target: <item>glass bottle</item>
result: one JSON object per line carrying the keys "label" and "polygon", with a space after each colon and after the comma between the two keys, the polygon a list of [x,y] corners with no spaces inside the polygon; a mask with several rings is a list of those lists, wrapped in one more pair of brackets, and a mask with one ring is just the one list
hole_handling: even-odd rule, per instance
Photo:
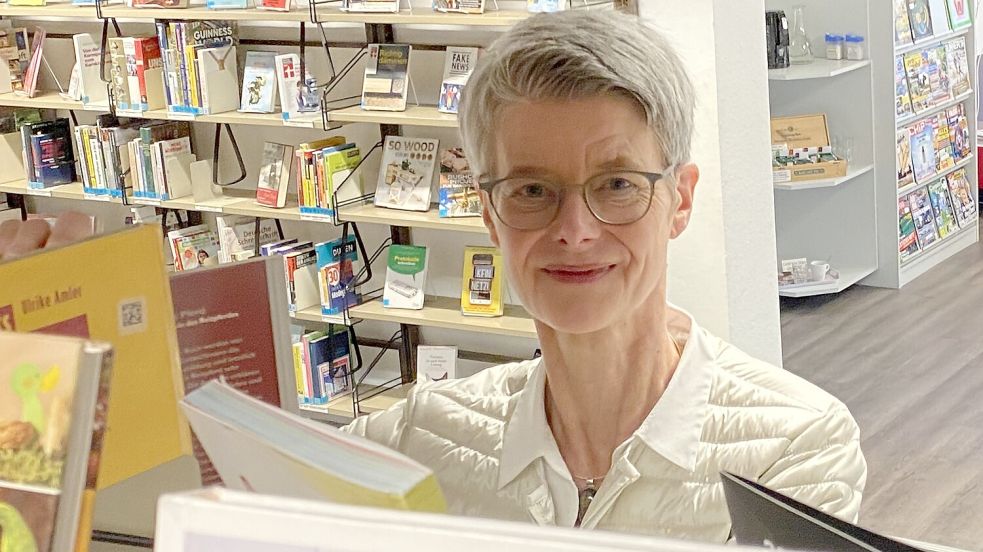
{"label": "glass bottle", "polygon": [[813,62],[813,55],[804,20],[804,5],[793,6],[793,20],[789,35],[789,59],[792,64],[804,64]]}

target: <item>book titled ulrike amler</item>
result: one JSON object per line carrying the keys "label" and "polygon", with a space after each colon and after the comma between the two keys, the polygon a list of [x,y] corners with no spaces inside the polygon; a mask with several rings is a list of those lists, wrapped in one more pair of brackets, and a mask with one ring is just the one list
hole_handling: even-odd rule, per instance
{"label": "book titled ulrike amler", "polygon": [[390,245],[388,252],[388,257],[385,288],[383,295],[383,306],[389,308],[413,309],[418,310],[424,307],[424,290],[426,281],[429,250],[425,246],[405,245]]}

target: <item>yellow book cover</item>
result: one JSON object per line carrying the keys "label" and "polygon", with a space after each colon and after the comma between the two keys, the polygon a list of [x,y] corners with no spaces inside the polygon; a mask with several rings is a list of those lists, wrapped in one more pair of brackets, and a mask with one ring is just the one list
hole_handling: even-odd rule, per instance
{"label": "yellow book cover", "polygon": [[497,248],[491,247],[467,246],[465,250],[463,269],[461,301],[462,314],[467,315],[494,317],[503,315],[504,309],[504,275],[502,255]]}
{"label": "yellow book cover", "polygon": [[183,395],[175,325],[159,226],[140,226],[54,249],[41,251],[0,265],[0,329],[24,332],[44,332],[96,339],[110,343],[116,350],[100,465],[95,489],[102,489],[191,452],[190,433],[178,410],[178,401]]}

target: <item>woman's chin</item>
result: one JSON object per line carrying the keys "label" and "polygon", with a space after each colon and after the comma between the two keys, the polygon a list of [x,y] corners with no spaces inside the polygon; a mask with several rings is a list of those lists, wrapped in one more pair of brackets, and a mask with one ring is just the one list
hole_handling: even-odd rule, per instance
{"label": "woman's chin", "polygon": [[533,317],[539,322],[560,333],[571,334],[586,334],[600,331],[611,325],[616,316],[611,307],[582,304],[565,304],[552,306],[539,306],[530,310]]}

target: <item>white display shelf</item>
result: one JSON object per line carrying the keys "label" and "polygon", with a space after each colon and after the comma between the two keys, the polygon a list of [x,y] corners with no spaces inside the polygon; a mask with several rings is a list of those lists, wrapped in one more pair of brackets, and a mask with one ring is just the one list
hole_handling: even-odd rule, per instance
{"label": "white display shelf", "polygon": [[425,8],[409,9],[401,10],[397,13],[369,13],[345,12],[336,7],[321,6],[316,9],[319,22],[332,23],[414,25],[428,25],[482,27],[502,27],[507,28],[531,16],[528,11],[489,10],[482,14],[442,13]]}
{"label": "white display shelf", "polygon": [[[953,106],[957,105],[965,101],[974,97],[974,91],[971,90],[955,98],[934,106],[927,110],[897,119],[897,127],[900,128],[906,125],[924,118],[930,117]],[[972,110],[967,110],[967,113],[972,113]]]}
{"label": "white display shelf", "polygon": [[0,184],[0,192],[15,194],[27,195],[39,197],[47,197],[64,199],[81,200],[90,199],[84,194],[82,184],[78,182],[50,187],[43,189],[32,189],[27,187],[27,181],[23,179]]}
{"label": "white display shelf", "polygon": [[899,48],[895,48],[895,55],[901,55],[940,43],[950,39],[965,35],[972,29],[970,28],[965,28],[954,31],[951,31],[928,38],[922,40],[917,43],[909,45]]}
{"label": "white display shelf", "polygon": [[313,307],[302,309],[295,313],[291,313],[290,317],[304,321],[318,323],[324,323],[346,325],[351,325],[353,319],[347,318],[344,314],[334,315],[322,315],[320,306]]}
{"label": "white display shelf", "polygon": [[520,306],[506,306],[504,317],[487,317],[465,316],[461,313],[460,299],[435,296],[427,296],[423,310],[384,308],[381,300],[371,301],[350,309],[351,316],[361,319],[440,328],[528,338],[537,338],[533,321]]}
{"label": "white display shelf", "polygon": [[[359,408],[362,414],[369,414],[387,409],[404,399],[415,384],[403,384],[382,392],[369,398],[360,401]],[[299,405],[301,411],[308,412],[336,417],[348,421],[354,419],[353,402],[351,394],[336,397],[324,405]],[[372,386],[363,384],[359,388],[363,394],[372,392]]]}
{"label": "white display shelf", "polygon": [[978,236],[978,224],[974,223],[960,229],[935,242],[927,248],[922,249],[916,254],[901,262],[901,271],[903,279],[907,276],[912,279],[928,270],[933,264],[925,264],[926,260],[940,257],[945,258],[962,249],[965,245],[975,242]]}
{"label": "white display shelf", "polygon": [[869,172],[874,168],[873,164],[848,169],[846,176],[830,179],[824,179],[778,183],[774,183],[775,190],[790,191],[835,187],[841,185]]}
{"label": "white display shelf", "polygon": [[783,297],[798,298],[809,297],[813,296],[839,293],[860,281],[874,272],[878,267],[874,266],[873,267],[838,269],[840,276],[836,282],[822,283],[785,290],[779,289],[779,295]]}
{"label": "white display shelf", "polygon": [[463,217],[441,218],[436,208],[424,212],[408,211],[380,208],[370,204],[342,208],[339,216],[341,220],[346,221],[408,227],[487,234],[488,232],[482,221],[481,217]]}
{"label": "white display shelf", "polygon": [[870,59],[860,60],[830,60],[817,57],[812,63],[800,65],[796,64],[782,69],[772,69],[768,71],[769,81],[792,81],[834,77],[870,66]]}
{"label": "white display shelf", "polygon": [[358,106],[349,107],[330,111],[328,115],[329,122],[385,124],[447,128],[458,128],[458,122],[457,115],[442,113],[438,111],[436,106],[422,106],[408,105],[405,111],[367,111]]}
{"label": "white display shelf", "polygon": [[[928,181],[936,181],[947,176],[952,173],[968,166],[974,162],[975,156],[972,154],[965,159],[961,161],[952,167],[931,177]],[[898,196],[900,197],[908,194],[922,187],[926,186],[929,182],[924,182],[922,183],[916,182],[899,189],[898,190]]]}

